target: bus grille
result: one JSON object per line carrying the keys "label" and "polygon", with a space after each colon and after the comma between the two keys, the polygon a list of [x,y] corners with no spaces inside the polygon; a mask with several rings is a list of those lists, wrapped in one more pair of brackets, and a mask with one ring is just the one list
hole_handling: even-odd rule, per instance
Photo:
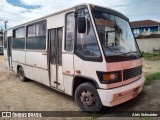
{"label": "bus grille", "polygon": [[139,66],[134,68],[123,70],[123,80],[125,80],[135,77],[139,75],[141,75],[142,71],[142,66]]}

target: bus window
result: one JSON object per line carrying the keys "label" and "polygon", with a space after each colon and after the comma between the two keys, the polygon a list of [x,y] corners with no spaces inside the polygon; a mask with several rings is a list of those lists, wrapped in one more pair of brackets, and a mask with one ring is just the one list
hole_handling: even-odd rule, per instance
{"label": "bus window", "polygon": [[[92,60],[92,57],[100,58],[100,56],[101,56],[99,47],[95,33],[93,28],[92,23],[90,19],[89,13],[87,9],[83,10],[85,11],[84,15],[86,19],[90,25],[89,30],[87,30],[87,33],[83,34],[78,33],[78,30],[77,32],[77,36],[76,51],[77,53],[82,56],[88,58],[90,57]],[[83,16],[83,14],[82,14],[79,16]]]}
{"label": "bus window", "polygon": [[26,45],[26,49],[39,50],[44,50],[46,47],[46,21],[43,21],[27,26],[27,38]]}
{"label": "bus window", "polygon": [[7,32],[5,32],[4,35],[4,48],[7,48]]}
{"label": "bus window", "polygon": [[15,49],[24,49],[25,47],[25,27],[20,27],[22,28],[15,29],[13,32],[13,39],[12,48]]}
{"label": "bus window", "polygon": [[66,37],[65,41],[66,39],[65,44],[65,50],[68,51],[72,51],[73,50],[73,46],[74,34],[74,18],[75,20],[74,14],[72,11],[70,14],[69,12],[66,16]]}

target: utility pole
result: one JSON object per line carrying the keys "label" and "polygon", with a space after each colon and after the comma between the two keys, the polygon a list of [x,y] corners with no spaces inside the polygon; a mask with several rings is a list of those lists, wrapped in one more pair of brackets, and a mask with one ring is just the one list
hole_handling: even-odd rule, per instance
{"label": "utility pole", "polygon": [[7,20],[3,23],[5,23],[5,31],[7,29],[7,25],[8,21]]}

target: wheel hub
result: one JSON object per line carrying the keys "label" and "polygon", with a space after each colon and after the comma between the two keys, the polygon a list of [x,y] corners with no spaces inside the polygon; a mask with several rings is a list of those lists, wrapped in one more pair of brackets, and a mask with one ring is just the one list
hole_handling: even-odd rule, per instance
{"label": "wheel hub", "polygon": [[81,94],[81,100],[84,105],[88,107],[90,107],[95,104],[96,100],[95,96],[94,95],[94,94],[89,91],[83,91]]}

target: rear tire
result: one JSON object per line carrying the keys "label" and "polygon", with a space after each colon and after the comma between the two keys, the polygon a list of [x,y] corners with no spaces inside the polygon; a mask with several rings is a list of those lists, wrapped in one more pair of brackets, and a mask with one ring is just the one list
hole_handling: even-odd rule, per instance
{"label": "rear tire", "polygon": [[76,91],[75,92],[75,96],[74,94],[75,100],[76,102],[81,109],[82,110],[88,112],[97,112],[101,110],[102,106],[103,106],[99,96],[96,88],[95,85],[89,82],[85,82],[87,83],[83,83],[77,87]]}
{"label": "rear tire", "polygon": [[26,82],[27,80],[25,77],[24,71],[22,67],[19,67],[18,72],[19,79],[23,82]]}

